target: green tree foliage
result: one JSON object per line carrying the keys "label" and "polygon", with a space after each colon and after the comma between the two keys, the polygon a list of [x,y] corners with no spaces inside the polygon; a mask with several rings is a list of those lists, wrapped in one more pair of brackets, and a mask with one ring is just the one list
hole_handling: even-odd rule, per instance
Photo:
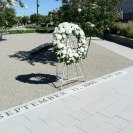
{"label": "green tree foliage", "polygon": [[5,28],[10,28],[17,23],[16,13],[14,9],[10,7],[7,7],[6,4],[8,3],[1,1],[3,0],[0,0],[0,30],[1,34],[0,35],[0,39],[2,39],[2,34],[3,30],[7,29]]}
{"label": "green tree foliage", "polygon": [[12,6],[16,5],[16,3],[19,3],[20,7],[25,8],[27,6],[20,0],[1,0],[1,1],[6,3],[7,4],[11,5]]}
{"label": "green tree foliage", "polygon": [[43,19],[43,16],[39,14],[37,16],[36,12],[34,15],[33,13],[30,17],[31,24],[32,23],[37,23],[35,24],[40,23],[41,23]]}
{"label": "green tree foliage", "polygon": [[116,7],[119,0],[62,0],[62,6],[59,10],[57,14],[60,22],[64,22],[64,21],[77,23],[82,27],[85,32],[87,36],[93,36],[99,34],[99,33],[107,28],[110,28],[114,23],[116,19]]}
{"label": "green tree foliage", "polygon": [[25,16],[21,18],[21,24],[24,24],[25,25],[29,23],[30,21],[30,17],[29,16]]}

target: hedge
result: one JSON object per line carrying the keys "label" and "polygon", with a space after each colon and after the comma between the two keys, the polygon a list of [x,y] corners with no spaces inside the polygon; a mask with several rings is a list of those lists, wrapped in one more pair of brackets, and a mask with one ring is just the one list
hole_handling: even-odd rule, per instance
{"label": "hedge", "polygon": [[54,28],[50,28],[46,29],[33,29],[19,30],[7,30],[2,33],[13,34],[18,34],[31,33],[52,33],[54,30]]}

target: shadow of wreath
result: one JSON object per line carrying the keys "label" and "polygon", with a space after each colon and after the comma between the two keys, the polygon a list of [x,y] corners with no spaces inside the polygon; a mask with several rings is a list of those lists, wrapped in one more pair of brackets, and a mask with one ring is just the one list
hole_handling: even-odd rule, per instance
{"label": "shadow of wreath", "polygon": [[21,82],[32,84],[47,84],[52,83],[57,81],[57,77],[55,75],[45,74],[37,74],[31,73],[33,74],[21,75],[17,76],[16,79],[17,80]]}

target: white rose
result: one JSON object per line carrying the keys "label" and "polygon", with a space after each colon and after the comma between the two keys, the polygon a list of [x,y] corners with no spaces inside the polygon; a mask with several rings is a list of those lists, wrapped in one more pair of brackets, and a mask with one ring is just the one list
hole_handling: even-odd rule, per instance
{"label": "white rose", "polygon": [[86,40],[84,39],[82,39],[82,43],[85,44],[86,44]]}
{"label": "white rose", "polygon": [[86,50],[84,51],[87,51],[87,47],[83,48]]}
{"label": "white rose", "polygon": [[71,34],[72,33],[72,29],[70,28],[66,28],[66,32],[67,34]]}
{"label": "white rose", "polygon": [[59,51],[58,50],[57,55],[60,55],[62,53]]}
{"label": "white rose", "polygon": [[78,55],[80,54],[76,53],[73,55],[77,58],[80,56]]}
{"label": "white rose", "polygon": [[82,46],[82,43],[78,43],[79,47]]}
{"label": "white rose", "polygon": [[71,53],[70,52],[69,57],[73,57],[73,53]]}
{"label": "white rose", "polygon": [[76,28],[74,29],[79,29],[79,26],[77,25],[73,26]]}
{"label": "white rose", "polygon": [[71,59],[74,61],[75,59],[72,57]]}
{"label": "white rose", "polygon": [[84,32],[82,31],[80,31],[80,35],[83,36],[84,36]]}
{"label": "white rose", "polygon": [[53,43],[55,45],[61,42],[58,40],[54,40]]}
{"label": "white rose", "polygon": [[62,36],[65,40],[66,36],[64,33]]}
{"label": "white rose", "polygon": [[11,6],[7,3],[6,6],[8,8]]}
{"label": "white rose", "polygon": [[58,42],[57,47],[60,49],[64,47],[64,44],[60,43],[59,44]]}
{"label": "white rose", "polygon": [[78,9],[79,14],[82,10],[81,8],[78,8]]}
{"label": "white rose", "polygon": [[72,53],[72,49],[70,48],[67,49],[68,53]]}
{"label": "white rose", "polygon": [[66,32],[65,31],[65,29],[64,28],[60,28],[59,32],[62,33]]}
{"label": "white rose", "polygon": [[82,47],[80,49],[81,52],[84,52],[85,49]]}
{"label": "white rose", "polygon": [[61,40],[62,38],[63,37],[59,34],[56,35],[57,40]]}
{"label": "white rose", "polygon": [[89,25],[93,28],[96,26],[93,24]]}
{"label": "white rose", "polygon": [[75,31],[76,35],[79,35],[81,33],[79,32],[81,31],[77,30]]}
{"label": "white rose", "polygon": [[62,58],[65,58],[65,55],[62,55]]}
{"label": "white rose", "polygon": [[54,33],[57,33],[58,32],[58,28],[57,27],[54,29]]}
{"label": "white rose", "polygon": [[63,50],[62,53],[64,55],[67,53],[66,50]]}

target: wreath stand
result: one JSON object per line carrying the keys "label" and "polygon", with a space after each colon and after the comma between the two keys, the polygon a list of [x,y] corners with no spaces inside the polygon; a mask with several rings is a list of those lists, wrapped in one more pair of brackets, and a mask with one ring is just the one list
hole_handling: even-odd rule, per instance
{"label": "wreath stand", "polygon": [[[85,78],[83,70],[82,65],[81,63],[75,63],[72,65],[66,65],[64,62],[63,66],[63,70],[61,73],[59,70],[59,63],[57,63],[56,74],[56,76],[60,83],[60,89],[61,91],[63,86],[66,82],[67,84],[71,81],[74,81],[78,79],[79,82],[80,78],[84,78],[83,82],[84,80],[85,82]],[[71,73],[73,72],[76,72],[76,74]]]}
{"label": "wreath stand", "polygon": [[[76,81],[78,80],[79,81],[82,77],[84,82],[86,80],[82,64],[81,62],[77,63],[75,63],[68,65],[64,63],[63,64],[63,69],[58,68],[60,67],[59,63],[60,65],[59,61],[57,64],[56,71],[56,76],[58,80],[60,83],[60,89],[58,90],[62,90],[63,86],[63,85],[67,83],[67,84],[71,82],[69,81]],[[70,36],[67,41],[66,44],[67,49],[69,48],[73,48],[74,44],[72,40],[72,37]],[[75,71],[75,75],[74,73]]]}

